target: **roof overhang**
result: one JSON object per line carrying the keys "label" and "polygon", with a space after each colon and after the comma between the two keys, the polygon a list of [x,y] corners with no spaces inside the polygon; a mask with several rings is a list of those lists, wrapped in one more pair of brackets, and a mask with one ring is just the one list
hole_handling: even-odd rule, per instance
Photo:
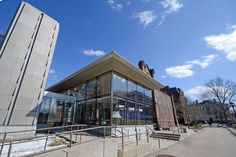
{"label": "roof overhang", "polygon": [[144,73],[144,72],[128,62],[128,61],[120,56],[116,53],[112,52],[92,63],[71,75],[47,89],[47,91],[56,92],[60,93],[72,88],[86,81],[101,75],[110,71],[114,71],[125,76],[126,77],[134,81],[151,89],[160,89],[164,87],[158,82],[151,77]]}

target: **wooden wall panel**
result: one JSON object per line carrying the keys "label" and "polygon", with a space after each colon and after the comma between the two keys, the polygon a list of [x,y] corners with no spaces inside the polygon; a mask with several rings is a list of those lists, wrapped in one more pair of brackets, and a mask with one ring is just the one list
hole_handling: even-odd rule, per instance
{"label": "wooden wall panel", "polygon": [[171,98],[170,96],[158,90],[154,90],[154,115],[155,113],[154,117],[156,118],[155,122],[156,122],[158,127],[161,128],[168,128],[175,127],[175,124],[173,110]]}

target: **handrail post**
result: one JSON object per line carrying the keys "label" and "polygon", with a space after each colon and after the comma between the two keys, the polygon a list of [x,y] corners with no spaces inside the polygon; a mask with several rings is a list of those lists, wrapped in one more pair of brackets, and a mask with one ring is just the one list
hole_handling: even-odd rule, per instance
{"label": "handrail post", "polygon": [[3,137],[1,148],[0,152],[0,156],[1,156],[4,144],[5,138],[6,140],[7,133],[5,133]]}
{"label": "handrail post", "polygon": [[12,143],[14,142],[10,141],[9,150],[8,148],[8,153],[7,157],[10,157],[11,155]]}
{"label": "handrail post", "polygon": [[146,133],[147,139],[147,143],[149,143],[149,137],[148,128],[146,126]]}
{"label": "handrail post", "polygon": [[46,151],[47,143],[48,139],[48,135],[47,135],[44,147],[44,151]]}
{"label": "handrail post", "polygon": [[104,134],[104,140],[106,135],[106,130],[104,126],[103,128]]}
{"label": "handrail post", "polygon": [[129,129],[128,131],[128,140],[129,138]]}
{"label": "handrail post", "polygon": [[70,133],[70,145],[69,145],[71,149],[72,145],[72,130]]}
{"label": "handrail post", "polygon": [[1,149],[0,152],[0,156],[1,156],[4,145],[4,141],[2,141]]}
{"label": "handrail post", "polygon": [[48,139],[48,137],[50,132],[50,128],[49,127],[48,132],[45,143],[44,150],[45,152],[46,150]]}
{"label": "handrail post", "polygon": [[135,126],[136,138],[136,144],[138,147],[138,138],[137,127]]}
{"label": "handrail post", "polygon": [[82,130],[80,133],[80,143],[82,140]]}
{"label": "handrail post", "polygon": [[123,131],[123,127],[121,127],[122,139],[122,150],[124,150],[124,142]]}

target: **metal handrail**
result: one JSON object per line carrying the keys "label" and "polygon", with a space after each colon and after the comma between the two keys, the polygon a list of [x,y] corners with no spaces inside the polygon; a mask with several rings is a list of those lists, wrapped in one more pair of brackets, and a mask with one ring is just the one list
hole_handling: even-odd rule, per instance
{"label": "metal handrail", "polygon": [[[76,130],[72,130],[73,126],[82,126],[80,125],[69,125],[71,126],[54,127],[47,128],[41,129],[32,129],[35,130],[48,130],[48,134],[47,135],[39,136],[25,138],[19,139],[9,140],[5,140],[5,139],[2,141],[0,143],[2,143],[0,152],[0,156],[1,156],[4,145],[9,145],[8,157],[11,153],[11,149],[13,144],[29,142],[29,140],[35,140],[39,138],[43,138],[42,139],[46,138],[45,144],[44,147],[44,151],[42,152],[46,152],[47,144],[47,143],[49,136],[58,136],[68,134],[70,135],[68,147],[72,148],[72,137],[73,133],[86,131],[100,129],[104,129],[104,137],[103,135],[104,139],[106,135],[106,128],[111,128],[111,126],[103,126],[88,128]],[[49,134],[49,130],[52,129],[50,130],[57,128],[65,128],[67,127],[72,129],[69,131],[65,131],[57,133]],[[9,133],[16,133],[23,132],[27,132],[30,130],[26,130],[22,131],[18,131],[8,132]],[[1,134],[5,134],[7,133],[3,133]]]}
{"label": "metal handrail", "polygon": [[[62,149],[66,147],[70,147],[71,148],[77,141],[77,137],[78,133],[81,133],[80,135],[80,139],[79,141],[81,142],[82,135],[82,132],[99,129],[104,129],[103,136],[104,139],[106,136],[106,129],[109,128],[114,128],[114,126],[98,126],[90,128],[79,129],[75,127],[77,126],[88,126],[86,125],[76,124],[78,125],[73,125],[56,127],[52,127],[39,129],[35,129],[20,131],[15,131],[7,132],[8,134],[11,133],[15,133],[33,131],[38,131],[47,130],[48,132],[47,134],[40,136],[30,137],[19,139],[9,140],[5,140],[1,142],[0,143],[2,143],[0,152],[0,156],[1,156],[4,144],[5,145],[9,145],[8,157],[9,155],[10,157],[12,145],[15,144],[20,143],[29,142],[29,140],[35,140],[40,138],[45,140],[44,150],[36,153],[39,154],[48,151],[47,148],[47,143],[50,136],[55,137],[63,135],[69,135],[69,137],[63,137],[67,139],[68,143],[66,144],[62,147],[58,148],[53,148],[49,150],[52,151],[58,149]],[[135,134],[129,134],[129,132],[130,130],[123,127],[116,127],[115,130],[121,133],[122,150],[124,150],[124,137],[135,136],[137,145],[138,147],[139,142],[137,141],[142,139],[140,138],[142,134],[146,134],[147,138],[147,143],[149,143],[149,130],[153,131],[152,130],[147,124],[146,127],[146,133],[138,133],[137,126],[135,126],[136,129]],[[61,128],[70,128],[70,130],[63,131],[50,134],[50,131],[55,129],[59,129]],[[74,137],[71,135],[76,135],[75,139],[73,140],[72,138]],[[127,134],[124,133],[124,130],[127,131]],[[121,128],[121,131],[117,129],[117,128]],[[2,134],[6,134],[6,132],[4,133],[0,133]]]}
{"label": "metal handrail", "polygon": [[7,134],[20,133],[25,132],[36,131],[51,130],[58,129],[67,128],[79,126],[87,126],[89,125],[81,124],[78,124],[74,125],[70,125],[64,126],[52,127],[44,128],[36,129],[24,130],[14,131],[4,132],[0,132],[0,134]]}

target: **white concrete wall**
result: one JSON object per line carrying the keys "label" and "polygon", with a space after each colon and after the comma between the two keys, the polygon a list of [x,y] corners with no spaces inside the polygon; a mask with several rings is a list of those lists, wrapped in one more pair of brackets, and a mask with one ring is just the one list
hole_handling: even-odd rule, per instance
{"label": "white concrete wall", "polygon": [[0,52],[0,86],[0,127],[3,126],[1,130],[5,130],[3,127],[10,126],[35,126],[36,122],[36,115],[38,104],[41,102],[45,87],[53,55],[59,29],[59,25],[58,22],[27,3],[22,2],[6,35],[6,38]]}

